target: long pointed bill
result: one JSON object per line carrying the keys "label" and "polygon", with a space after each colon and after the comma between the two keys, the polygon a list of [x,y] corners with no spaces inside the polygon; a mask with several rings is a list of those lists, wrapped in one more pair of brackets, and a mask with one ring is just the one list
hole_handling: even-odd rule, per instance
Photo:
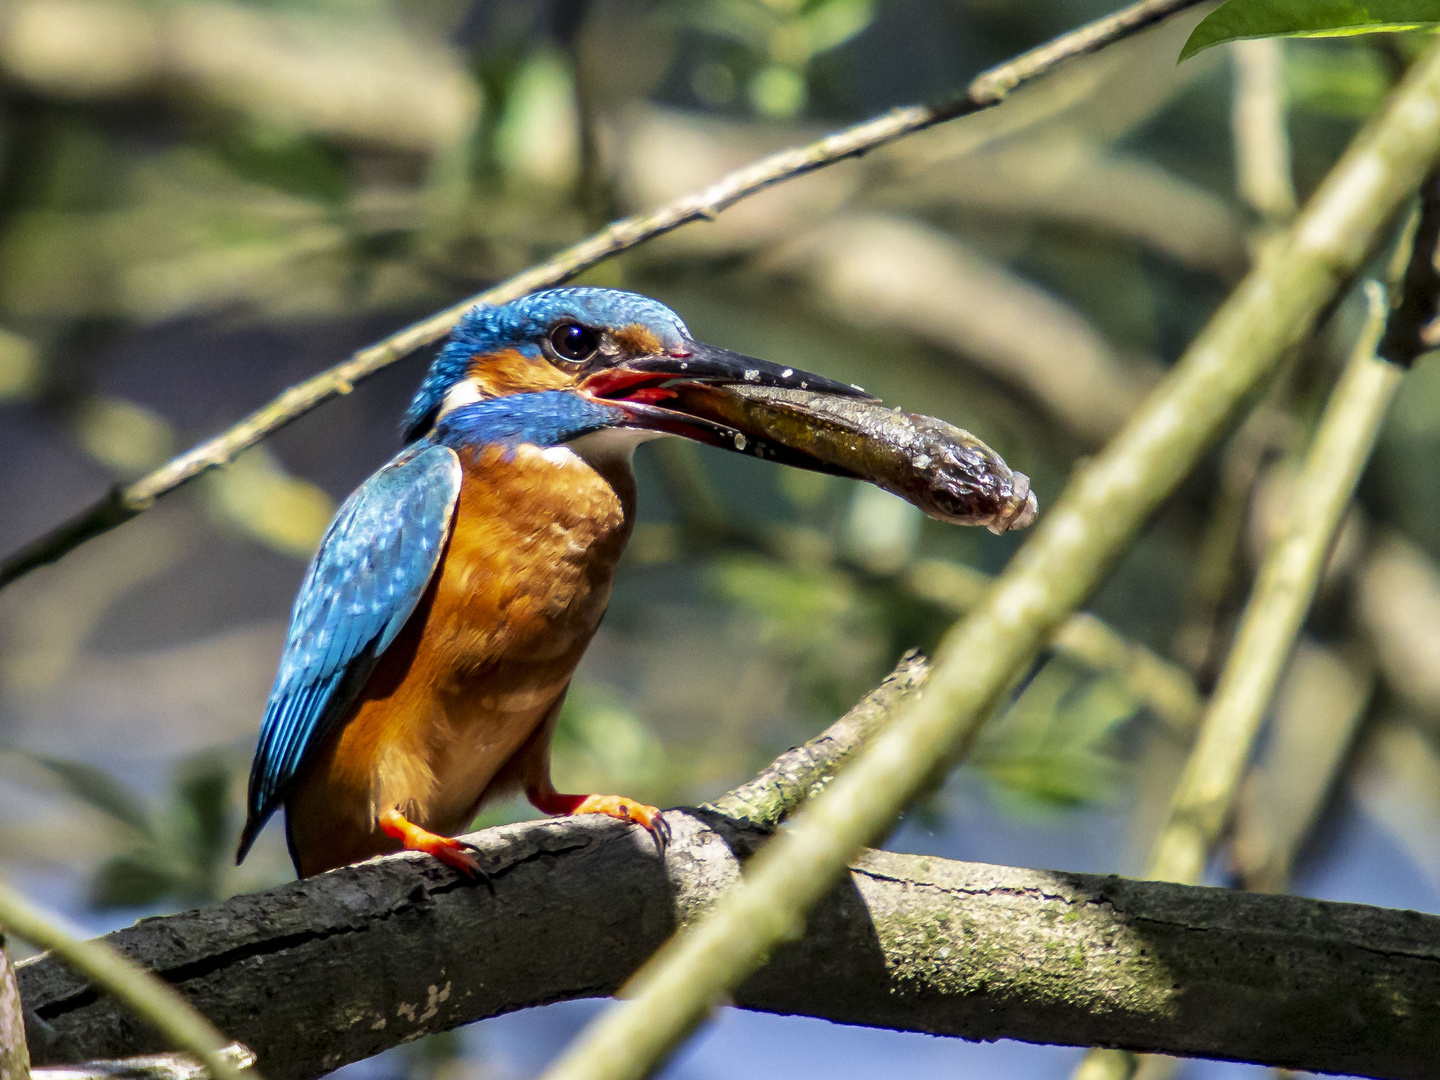
{"label": "long pointed bill", "polygon": [[1011,471],[998,454],[968,432],[931,417],[891,410],[857,387],[708,346],[696,345],[691,352],[638,357],[596,372],[581,383],[582,390],[626,410],[630,426],[662,431],[789,465],[866,480],[909,501],[930,516],[953,523],[981,525],[997,533],[1026,526],[1034,519],[1038,507],[1027,476]]}
{"label": "long pointed bill", "polygon": [[875,401],[862,388],[810,373],[701,343],[691,341],[685,349],[630,358],[595,372],[582,381],[582,389],[598,397],[616,400],[637,399],[636,391],[654,389],[677,383],[698,383],[710,385],[739,385],[793,389]]}

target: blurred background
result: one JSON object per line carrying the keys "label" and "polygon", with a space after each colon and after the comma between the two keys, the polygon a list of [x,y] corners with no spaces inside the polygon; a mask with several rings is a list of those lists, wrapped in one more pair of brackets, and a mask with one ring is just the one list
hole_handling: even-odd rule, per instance
{"label": "blurred background", "polygon": [[[533,263],[617,216],[684,194],[761,155],[900,104],[946,97],[987,66],[1111,9],[1107,0],[7,0],[0,4],[0,549],[8,551],[354,349]],[[885,400],[968,427],[1032,477],[1043,509],[1157,380],[1403,71],[1414,45],[1389,36],[1214,50],[1176,66],[1196,12],[1070,66],[1003,105],[782,187],[588,272],[581,281],[646,291],[677,309],[700,339],[862,384]],[[429,357],[402,362],[133,521],[0,594],[0,872],[96,932],[290,878],[278,826],[239,870],[231,865],[247,768],[295,588],[336,503],[396,449],[399,416]],[[561,790],[617,790],[663,806],[712,798],[853,704],[910,646],[929,650],[1020,541],[938,524],[878,490],[689,445],[664,443],[640,451],[641,516],[607,619],[575,680],[555,752]],[[1064,637],[963,767],[906,818],[892,847],[1048,869],[1139,872],[1295,461],[1360,320],[1352,296],[1162,511],[1091,605],[1099,619]],[[1420,364],[1398,402],[1240,798],[1234,836],[1212,866],[1212,881],[1440,912],[1440,434],[1440,369]],[[1080,1056],[1072,1049],[934,1039],[727,1011],[669,1071],[688,1080],[750,1076],[1064,1077]],[[350,1067],[353,1078],[531,1076],[600,1004],[572,1003],[496,1019]],[[1187,1062],[1184,1080],[1259,1076],[1259,1068]],[[483,824],[529,815],[519,802],[487,810]]]}

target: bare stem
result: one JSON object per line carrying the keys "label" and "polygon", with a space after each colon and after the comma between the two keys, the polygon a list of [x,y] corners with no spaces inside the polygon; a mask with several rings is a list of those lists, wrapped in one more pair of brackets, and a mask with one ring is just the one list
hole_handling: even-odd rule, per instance
{"label": "bare stem", "polygon": [[1309,333],[1314,320],[1361,265],[1385,226],[1440,154],[1440,45],[1431,45],[1378,115],[1360,132],[1302,213],[1225,302],[1170,374],[1113,441],[1077,476],[979,607],[944,638],[927,686],[835,781],[757,854],[741,884],[728,891],[704,920],[672,938],[624,989],[628,1002],[590,1026],[546,1075],[548,1080],[632,1080],[650,1074],[727,993],[758,966],[769,951],[801,931],[808,913],[833,885],[857,850],[886,829],[938,771],[963,754],[1004,689],[1053,631],[1099,583],[1120,553],[1284,352]]}
{"label": "bare stem", "polygon": [[349,393],[358,382],[419,349],[444,338],[470,307],[505,303],[535,290],[559,284],[601,261],[694,221],[711,220],[734,204],[768,188],[865,153],[934,125],[998,105],[1019,87],[1046,74],[1066,62],[1099,49],[1199,2],[1195,0],[1141,0],[1124,9],[1025,53],[976,77],[961,96],[947,102],[899,108],[806,145],[778,152],[731,173],[705,189],[680,198],[653,211],[621,219],[547,261],[354,353],[349,359],[289,389],[233,427],[195,447],[133,483],[118,488],[75,517],[0,561],[0,588],[40,566],[56,561],[74,548],[150,508],[154,501],[212,468],[224,466],[248,448],[332,397]]}
{"label": "bare stem", "polygon": [[8,885],[0,881],[0,926],[34,945],[49,950],[100,989],[109,993],[162,1033],[171,1044],[196,1057],[216,1080],[261,1080],[255,1069],[244,1070],[229,1047],[230,1043],[210,1022],[169,985],[99,940],[88,939],[61,924],[55,917],[36,906]]}
{"label": "bare stem", "polygon": [[[1218,684],[1200,724],[1198,737],[1179,781],[1146,870],[1147,878],[1199,885],[1211,852],[1229,816],[1270,702],[1316,592],[1328,556],[1387,409],[1401,381],[1404,369],[1376,357],[1375,349],[1384,328],[1387,310],[1382,287],[1367,281],[1368,320],[1324,412],[1293,489],[1283,528],[1269,547]],[[1131,1053],[1094,1050],[1076,1073],[1076,1080],[1126,1080],[1135,1073],[1136,1059]]]}
{"label": "bare stem", "polygon": [[1366,283],[1371,317],[1329,402],[1293,489],[1283,531],[1270,546],[1226,664],[1146,871],[1150,878],[1198,884],[1211,848],[1223,828],[1262,721],[1296,637],[1313,600],[1324,564],[1404,369],[1376,358],[1374,350],[1384,326],[1385,304],[1379,284]]}
{"label": "bare stem", "polygon": [[1283,225],[1295,216],[1297,204],[1292,175],[1283,69],[1283,42],[1278,39],[1259,39],[1236,42],[1231,46],[1235,72],[1232,118],[1236,165],[1236,183],[1240,196],[1268,226]]}

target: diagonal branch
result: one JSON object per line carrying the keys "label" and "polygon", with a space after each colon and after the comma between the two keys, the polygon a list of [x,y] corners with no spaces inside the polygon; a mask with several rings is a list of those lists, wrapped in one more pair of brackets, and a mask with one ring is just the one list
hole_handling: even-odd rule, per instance
{"label": "diagonal branch", "polygon": [[353,354],[349,359],[289,389],[228,430],[204,442],[138,480],[117,488],[78,515],[0,561],[0,588],[38,567],[55,561],[78,546],[149,509],[155,500],[213,468],[224,466],[249,447],[333,397],[349,393],[355,384],[411,353],[444,338],[467,310],[478,304],[502,304],[537,289],[559,284],[601,261],[695,221],[711,220],[730,206],[775,185],[864,154],[886,144],[944,122],[998,105],[1019,87],[1046,74],[1066,62],[1099,49],[1199,2],[1195,0],[1142,0],[1026,53],[979,75],[960,96],[947,102],[899,108],[806,145],[772,154],[726,176],[710,186],[651,211],[622,219],[547,261]]}
{"label": "diagonal branch", "polygon": [[1376,357],[1375,348],[1384,327],[1386,308],[1382,287],[1369,281],[1367,291],[1371,315],[1326,408],[1291,492],[1284,526],[1270,546],[1239,625],[1229,659],[1200,724],[1199,733],[1151,857],[1145,876],[1172,881],[1199,883],[1211,849],[1223,830],[1269,705],[1319,585],[1326,562],[1389,405],[1399,386],[1404,369]]}
{"label": "diagonal branch", "polygon": [[[1293,487],[1283,525],[1270,544],[1216,688],[1200,722],[1197,737],[1152,850],[1144,876],[1195,885],[1201,881],[1212,850],[1231,816],[1235,800],[1273,697],[1319,586],[1324,567],[1388,408],[1400,384],[1403,369],[1374,355],[1388,313],[1383,289],[1373,281],[1365,283],[1370,315],[1328,402]],[[1075,1074],[1076,1080],[1130,1080],[1139,1064],[1131,1055],[1093,1051]]]}

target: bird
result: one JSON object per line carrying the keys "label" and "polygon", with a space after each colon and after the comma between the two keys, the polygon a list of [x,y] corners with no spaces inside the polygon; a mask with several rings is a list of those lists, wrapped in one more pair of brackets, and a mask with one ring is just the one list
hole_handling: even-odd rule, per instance
{"label": "bird", "polygon": [[277,675],[266,706],[249,781],[246,818],[235,859],[242,862],[265,823],[283,806],[288,850],[300,878],[401,849],[426,852],[463,874],[485,878],[479,851],[457,838],[483,804],[520,791],[545,814],[602,814],[648,829],[662,853],[670,831],[659,809],[618,794],[561,794],[550,780],[550,742],[570,681],[604,614],[620,557],[635,523],[636,486],[630,460],[639,442],[672,435],[828,472],[826,464],[678,406],[675,386],[770,386],[874,400],[860,388],[698,342],[671,308],[635,292],[571,286],[534,292],[508,303],[470,308],[437,354],[402,420],[402,449],[344,501],[321,541],[295,600]]}

